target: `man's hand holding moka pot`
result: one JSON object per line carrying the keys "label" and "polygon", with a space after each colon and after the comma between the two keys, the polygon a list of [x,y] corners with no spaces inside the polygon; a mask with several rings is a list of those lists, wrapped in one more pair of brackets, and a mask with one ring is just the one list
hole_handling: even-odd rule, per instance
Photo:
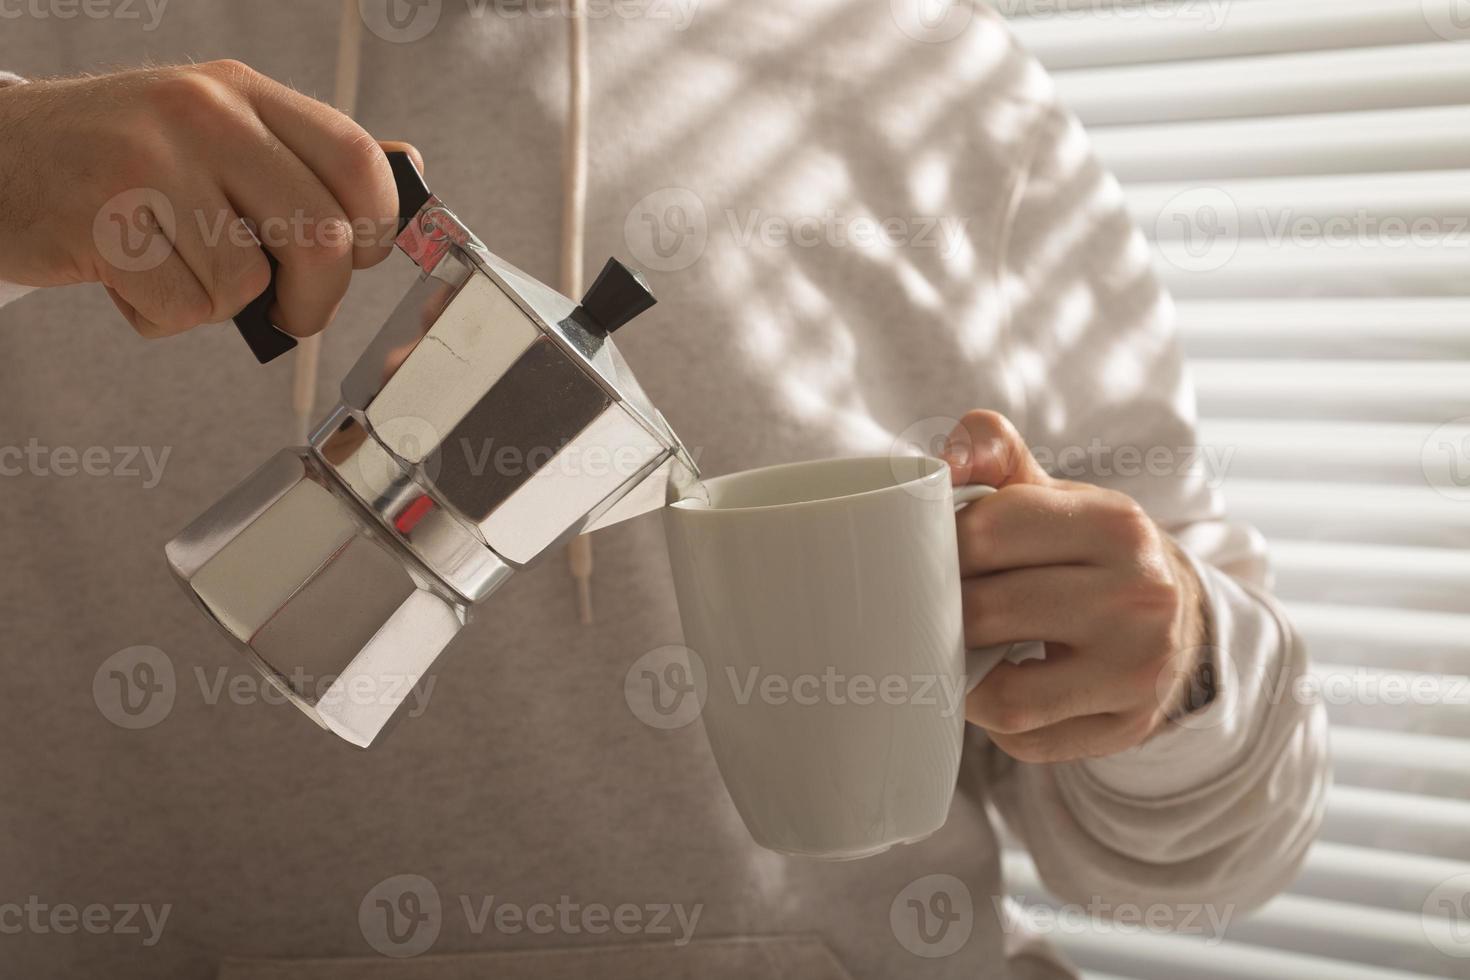
{"label": "man's hand holding moka pot", "polygon": [[128,322],[144,337],[161,337],[232,318],[266,290],[272,279],[267,252],[279,265],[271,321],[292,336],[319,333],[333,319],[354,269],[371,267],[388,255],[397,234],[399,201],[385,149],[407,149],[422,170],[422,160],[412,146],[379,143],[343,113],[230,60],[12,85],[0,93],[0,280],[37,288],[95,281],[103,285]]}

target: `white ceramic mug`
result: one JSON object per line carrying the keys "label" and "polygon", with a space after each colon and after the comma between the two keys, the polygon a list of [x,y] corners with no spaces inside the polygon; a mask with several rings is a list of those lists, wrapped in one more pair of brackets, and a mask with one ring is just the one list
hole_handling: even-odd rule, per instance
{"label": "white ceramic mug", "polygon": [[759,469],[706,480],[707,500],[683,500],[665,509],[665,525],[685,639],[706,696],[701,717],[726,787],[755,841],[777,852],[830,859],[860,858],[927,837],[944,823],[956,783],[964,728],[964,695],[1005,656],[1018,659],[1035,651],[1032,644],[965,652],[954,509],[994,490],[972,485],[953,492],[948,465],[931,457],[828,459]]}

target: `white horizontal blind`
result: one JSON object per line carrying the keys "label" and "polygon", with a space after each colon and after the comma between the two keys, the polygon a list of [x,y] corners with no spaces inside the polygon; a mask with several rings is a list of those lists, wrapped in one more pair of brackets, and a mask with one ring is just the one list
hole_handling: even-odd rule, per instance
{"label": "white horizontal blind", "polygon": [[[1225,943],[1207,946],[1197,938],[1086,927],[1058,928],[1060,945],[1096,980],[1395,980],[1416,977],[1470,977],[1470,502],[1470,0],[995,0],[1021,41],[1053,71],[1064,102],[1081,117],[1106,165],[1118,176],[1178,305],[1184,341],[1198,389],[1205,442],[1232,451],[1224,488],[1233,514],[1259,527],[1271,540],[1279,592],[1308,643],[1333,723],[1335,785],[1321,839],[1291,892],[1229,927]],[[1028,903],[1051,903],[1024,852],[1007,851],[1009,888]]]}

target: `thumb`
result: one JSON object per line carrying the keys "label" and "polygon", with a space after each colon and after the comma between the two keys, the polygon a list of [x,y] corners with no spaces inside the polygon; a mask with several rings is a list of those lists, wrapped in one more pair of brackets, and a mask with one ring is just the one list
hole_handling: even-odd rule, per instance
{"label": "thumb", "polygon": [[950,464],[952,480],[956,486],[974,483],[1000,488],[1013,484],[1051,485],[1055,482],[1039,465],[1014,426],[1005,416],[993,411],[975,410],[966,414],[948,437],[942,457]]}

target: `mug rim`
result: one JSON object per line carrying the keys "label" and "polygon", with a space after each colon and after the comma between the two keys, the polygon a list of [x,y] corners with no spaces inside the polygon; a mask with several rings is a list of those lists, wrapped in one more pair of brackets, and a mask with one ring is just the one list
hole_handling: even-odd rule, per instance
{"label": "mug rim", "polygon": [[868,489],[811,499],[733,507],[718,507],[697,498],[688,498],[671,503],[669,507],[685,514],[730,515],[809,508],[878,496],[908,489],[932,481],[941,473],[949,478],[949,465],[937,457],[922,454],[910,456],[876,455],[841,456],[774,464],[739,471],[703,480],[707,492],[717,485],[730,481],[767,476],[785,471],[829,468],[836,469],[844,465],[885,461],[892,467],[898,460],[913,461],[926,467],[927,471],[909,479],[901,479],[893,472],[893,482]]}

